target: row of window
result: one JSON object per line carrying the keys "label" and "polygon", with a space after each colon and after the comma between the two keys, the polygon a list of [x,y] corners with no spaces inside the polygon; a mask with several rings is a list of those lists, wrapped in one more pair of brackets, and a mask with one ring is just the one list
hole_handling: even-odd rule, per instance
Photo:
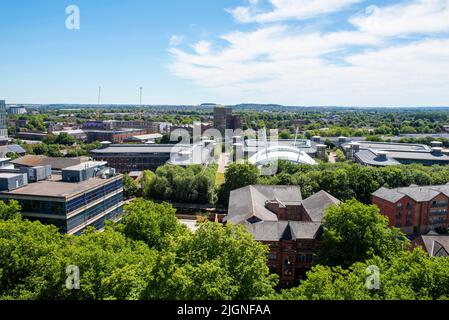
{"label": "row of window", "polygon": [[[296,263],[299,264],[312,264],[314,261],[314,255],[311,253],[298,253],[296,256]],[[277,259],[277,254],[272,252],[271,251],[268,255],[268,259],[272,261],[278,260]]]}
{"label": "row of window", "polygon": [[123,193],[120,193],[108,199],[78,214],[74,217],[67,220],[67,225],[68,231],[75,228],[90,220],[96,216],[100,215],[100,214],[123,201]]}

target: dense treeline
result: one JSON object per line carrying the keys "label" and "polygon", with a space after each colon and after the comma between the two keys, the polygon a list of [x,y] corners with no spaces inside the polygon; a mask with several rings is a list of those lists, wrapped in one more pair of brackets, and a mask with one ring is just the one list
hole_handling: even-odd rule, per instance
{"label": "dense treeline", "polygon": [[161,200],[169,200],[173,202],[185,203],[208,204],[214,204],[217,199],[217,194],[215,186],[215,178],[217,169],[217,165],[211,165],[207,167],[200,165],[194,165],[185,167],[168,165],[165,165],[158,168],[154,174],[149,171],[145,172],[145,178],[142,182],[143,194],[146,198]]}
{"label": "dense treeline", "polygon": [[[250,299],[272,294],[277,276],[270,275],[266,262],[267,248],[254,240],[243,227],[237,228],[206,222],[202,223],[195,234],[177,222],[174,209],[169,204],[155,204],[141,199],[126,207],[128,213],[120,224],[109,224],[103,233],[90,230],[79,236],[60,235],[55,227],[21,219],[17,213],[18,207],[14,201],[11,206],[0,204],[0,299],[48,299],[53,300],[78,299],[82,300],[125,299]],[[75,266],[80,272],[80,290],[68,290],[65,283]]]}
{"label": "dense treeline", "polygon": [[[60,235],[55,227],[23,220],[18,212],[21,208],[13,200],[8,206],[0,201],[0,299],[94,300],[155,299],[190,299],[195,300],[218,299],[333,299],[447,299],[449,295],[449,258],[430,258],[420,249],[408,252],[408,242],[399,230],[388,228],[388,223],[375,206],[367,206],[353,200],[328,210],[325,217],[323,240],[323,247],[318,256],[320,265],[315,266],[298,286],[278,293],[274,291],[278,276],[270,275],[266,263],[268,248],[253,239],[244,227],[225,226],[208,222],[201,223],[195,234],[177,222],[174,209],[168,204],[158,204],[138,199],[126,208],[127,213],[120,224],[108,224],[104,232],[97,232],[92,229],[79,236]],[[79,286],[66,286],[73,283],[73,268],[79,269]]]}
{"label": "dense treeline", "polygon": [[284,185],[300,185],[304,199],[323,189],[341,200],[349,200],[354,198],[366,204],[371,203],[371,194],[383,186],[393,188],[409,186],[414,184],[419,185],[441,185],[449,182],[449,166],[425,166],[416,164],[385,167],[369,167],[350,162],[334,163],[321,163],[315,166],[301,165],[279,161],[278,166],[278,174],[274,176],[258,176],[258,169],[250,164],[235,164],[231,165],[225,175],[226,179],[220,190],[220,203],[227,205],[230,191],[251,184]]}

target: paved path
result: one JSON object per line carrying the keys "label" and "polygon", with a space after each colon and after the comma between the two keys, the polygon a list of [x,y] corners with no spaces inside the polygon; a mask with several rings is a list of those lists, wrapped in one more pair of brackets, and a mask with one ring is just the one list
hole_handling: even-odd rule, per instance
{"label": "paved path", "polygon": [[230,162],[230,154],[228,153],[221,153],[220,157],[218,161],[218,173],[225,173],[226,169]]}

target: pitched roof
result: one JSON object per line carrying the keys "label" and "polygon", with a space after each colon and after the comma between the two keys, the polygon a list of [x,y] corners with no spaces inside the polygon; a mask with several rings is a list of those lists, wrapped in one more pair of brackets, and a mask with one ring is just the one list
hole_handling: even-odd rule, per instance
{"label": "pitched roof", "polygon": [[248,230],[254,237],[258,241],[271,241],[276,242],[280,240],[312,239],[316,239],[320,237],[322,232],[321,223],[292,221],[271,221],[267,222],[262,222],[254,224],[246,223]]}
{"label": "pitched roof", "polygon": [[4,146],[0,146],[0,157],[6,157],[6,155],[10,152],[19,153],[17,154],[22,154],[26,153],[26,149],[25,151],[20,145],[6,145]]}
{"label": "pitched roof", "polygon": [[422,237],[422,241],[424,244],[424,248],[428,253],[429,255],[434,256],[445,256],[445,257],[449,256],[449,235],[424,235],[420,237]]}
{"label": "pitched roof", "polygon": [[266,202],[276,200],[282,204],[296,204],[300,205],[302,200],[301,189],[297,186],[273,186],[251,185],[231,192],[228,210],[228,215],[225,219],[225,221],[235,224],[239,224],[251,218],[257,218],[263,221],[278,221],[277,215],[265,207]]}
{"label": "pitched roof", "polygon": [[28,155],[21,157],[11,161],[14,165],[29,167],[42,166],[51,165],[52,169],[56,170],[60,170],[69,167],[75,166],[88,161],[89,159],[88,157],[66,158],[57,158],[49,157],[41,155]]}
{"label": "pitched roof", "polygon": [[442,185],[438,186],[414,186],[391,189],[385,188],[383,187],[372,194],[375,196],[393,203],[395,203],[401,199],[405,196],[409,197],[417,202],[425,202],[430,201],[441,193],[449,197],[449,185]]}
{"label": "pitched roof", "polygon": [[321,222],[323,219],[324,213],[327,208],[331,206],[340,204],[340,200],[337,199],[325,191],[321,191],[302,201],[302,204],[305,210],[313,222]]}

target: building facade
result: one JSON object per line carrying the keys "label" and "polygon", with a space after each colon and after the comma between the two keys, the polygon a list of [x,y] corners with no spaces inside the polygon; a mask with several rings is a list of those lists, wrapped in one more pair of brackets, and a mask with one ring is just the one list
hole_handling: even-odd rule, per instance
{"label": "building facade", "polygon": [[114,143],[122,143],[133,136],[146,134],[146,130],[140,129],[123,129],[119,130],[94,130],[86,131],[87,137],[87,142],[90,143],[97,141],[101,142],[104,141],[108,141]]}
{"label": "building facade", "polygon": [[115,168],[119,173],[128,173],[134,171],[141,171],[148,170],[155,171],[158,167],[168,163],[183,166],[194,164],[208,164],[213,154],[213,145],[200,144],[188,145],[152,144],[111,144],[113,145],[104,144],[102,148],[91,151],[92,158],[98,161],[107,161],[111,167]]}
{"label": "building facade", "polygon": [[231,107],[217,106],[214,109],[214,128],[218,130],[221,134],[224,140],[225,136],[226,130],[229,129],[235,130],[242,129],[243,125],[243,116],[239,115],[233,115],[233,111]]}
{"label": "building facade", "polygon": [[280,287],[287,287],[296,284],[315,263],[315,257],[320,245],[320,240],[322,232],[322,222],[325,210],[332,205],[337,205],[341,202],[327,193],[322,191],[306,199],[302,199],[301,190],[296,186],[264,186],[256,185],[242,188],[231,192],[228,213],[224,220],[225,223],[231,223],[235,225],[245,225],[255,239],[269,246],[268,263],[271,272],[280,275]]}
{"label": "building facade", "polygon": [[8,138],[7,118],[7,114],[6,105],[4,100],[0,100],[0,140],[4,140]]}
{"label": "building facade", "polygon": [[394,189],[382,188],[376,191],[372,196],[372,200],[373,204],[380,208],[381,213],[389,218],[391,228],[392,226],[400,229],[405,233],[410,235],[425,234],[432,230],[447,229],[449,225],[449,185],[442,185],[440,186],[425,186],[427,187],[414,186]]}
{"label": "building facade", "polygon": [[[30,220],[37,220],[45,224],[53,224],[63,233],[79,235],[88,227],[93,227],[99,230],[103,228],[106,220],[118,220],[123,211],[123,183],[121,175],[116,175],[113,170],[104,167],[104,163],[91,162],[86,166],[90,170],[90,174],[85,174],[86,168],[78,166],[67,168],[62,171],[63,176],[53,174],[50,178],[42,176],[39,181],[30,183],[29,173],[0,173],[0,199],[7,202],[11,200],[17,200],[22,207],[21,215]],[[68,170],[67,175],[73,178],[73,172],[77,172],[78,179],[66,179],[64,170]],[[98,174],[92,174],[93,170]]]}

